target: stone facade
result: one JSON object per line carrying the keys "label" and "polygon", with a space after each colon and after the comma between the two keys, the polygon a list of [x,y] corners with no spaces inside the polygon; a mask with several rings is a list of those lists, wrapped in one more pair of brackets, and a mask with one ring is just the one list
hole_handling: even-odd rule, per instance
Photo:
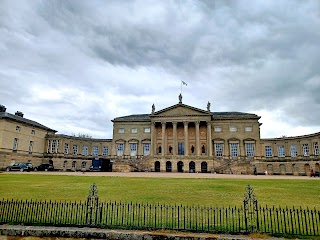
{"label": "stone facade", "polygon": [[[270,174],[285,174],[308,175],[310,167],[319,173],[319,155],[320,133],[302,136],[267,139],[260,139],[260,117],[255,114],[238,112],[210,112],[210,102],[205,110],[182,104],[182,96],[179,96],[179,103],[156,112],[154,104],[150,114],[138,114],[120,117],[113,119],[113,139],[96,139],[58,134],[53,130],[35,122],[16,115],[8,114],[5,110],[0,113],[0,169],[17,161],[29,161],[36,165],[43,162],[52,162],[57,170],[81,171],[88,170],[94,160],[101,161],[105,171],[204,172],[243,174],[252,174],[254,167],[260,175],[266,171]],[[13,151],[15,138],[19,140],[18,148]],[[30,153],[30,144],[33,144],[33,149]],[[18,132],[17,127],[21,127]]]}

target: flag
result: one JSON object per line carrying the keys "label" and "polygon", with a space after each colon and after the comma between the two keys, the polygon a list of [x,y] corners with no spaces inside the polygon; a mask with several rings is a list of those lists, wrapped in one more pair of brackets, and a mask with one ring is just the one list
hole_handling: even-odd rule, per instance
{"label": "flag", "polygon": [[187,86],[187,83],[183,81],[182,80],[182,84]]}

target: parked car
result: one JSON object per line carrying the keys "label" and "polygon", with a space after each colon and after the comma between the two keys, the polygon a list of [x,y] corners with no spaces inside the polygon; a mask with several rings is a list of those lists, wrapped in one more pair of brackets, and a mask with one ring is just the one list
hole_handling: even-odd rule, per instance
{"label": "parked car", "polygon": [[21,163],[16,163],[10,166],[8,166],[6,167],[6,171],[22,171],[20,172],[27,171],[32,171],[33,169],[33,165],[31,163],[19,162]]}
{"label": "parked car", "polygon": [[51,164],[42,164],[34,168],[34,171],[52,171],[54,170],[54,166]]}
{"label": "parked car", "polygon": [[101,171],[101,166],[90,166],[89,170],[92,171]]}

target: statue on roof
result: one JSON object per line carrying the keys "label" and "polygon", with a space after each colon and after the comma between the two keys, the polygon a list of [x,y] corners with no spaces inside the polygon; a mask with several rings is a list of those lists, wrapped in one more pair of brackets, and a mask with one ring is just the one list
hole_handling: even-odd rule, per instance
{"label": "statue on roof", "polygon": [[182,94],[180,92],[179,97],[179,102],[181,105],[182,101]]}
{"label": "statue on roof", "polygon": [[208,100],[207,107],[207,111],[210,112],[210,108],[211,104]]}
{"label": "statue on roof", "polygon": [[152,114],[156,113],[155,112],[155,105],[153,103],[152,108]]}

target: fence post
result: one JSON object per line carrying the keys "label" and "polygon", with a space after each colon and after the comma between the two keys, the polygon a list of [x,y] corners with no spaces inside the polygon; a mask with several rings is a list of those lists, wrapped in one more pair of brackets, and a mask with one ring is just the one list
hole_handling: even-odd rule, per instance
{"label": "fence post", "polygon": [[[90,187],[89,196],[88,194],[87,200],[87,204],[86,202],[87,207],[86,218],[86,224],[91,225],[97,225],[97,214],[96,214],[98,210],[99,200],[97,187],[95,183],[93,183]],[[94,224],[93,221],[94,220],[95,220]],[[94,219],[93,218],[94,216]]]}
{"label": "fence post", "polygon": [[244,212],[245,228],[248,233],[248,231],[250,232],[257,231],[259,228],[258,208],[258,201],[256,200],[256,196],[254,192],[253,191],[254,189],[249,185],[247,185],[245,189],[246,191],[246,193],[244,195],[244,201],[243,199],[244,205]]}

